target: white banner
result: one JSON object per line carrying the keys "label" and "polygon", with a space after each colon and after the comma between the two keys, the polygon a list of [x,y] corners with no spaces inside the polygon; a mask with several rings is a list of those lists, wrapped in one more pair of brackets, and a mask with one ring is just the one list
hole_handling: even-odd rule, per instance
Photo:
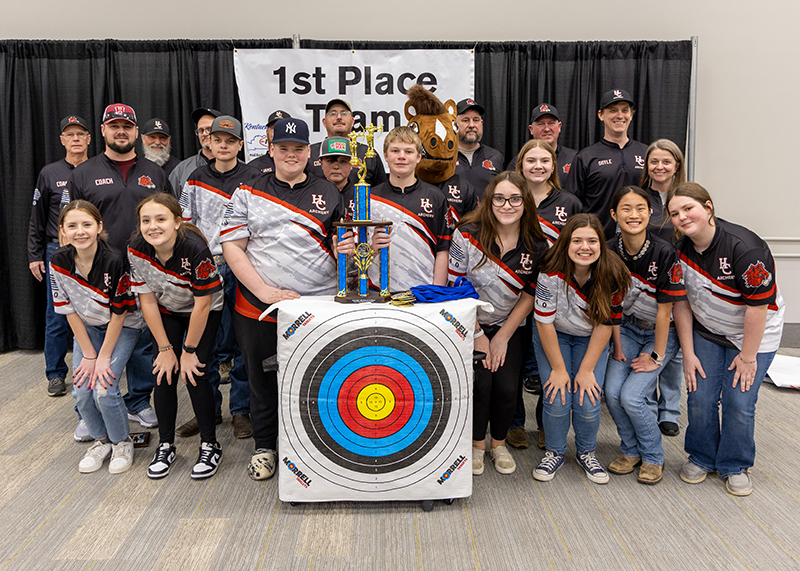
{"label": "white banner", "polygon": [[[321,141],[326,135],[322,122],[327,101],[341,97],[350,104],[354,113],[356,131],[366,124],[383,124],[384,133],[397,126],[407,124],[404,113],[407,90],[417,82],[436,94],[442,102],[474,97],[474,53],[469,50],[353,50],[255,49],[236,49],[234,53],[235,74],[243,113],[242,121],[245,133],[245,152],[249,160],[267,152],[267,119],[273,111],[280,109],[306,121],[311,132],[311,143]],[[382,152],[382,137],[375,137],[375,147]]]}

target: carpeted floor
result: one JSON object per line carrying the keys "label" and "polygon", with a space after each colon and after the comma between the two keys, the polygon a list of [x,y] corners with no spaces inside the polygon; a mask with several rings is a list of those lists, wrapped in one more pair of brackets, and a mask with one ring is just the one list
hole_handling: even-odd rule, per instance
{"label": "carpeted floor", "polygon": [[[684,484],[677,473],[685,458],[682,436],[664,439],[666,465],[664,482],[651,487],[638,484],[634,475],[613,477],[604,487],[590,483],[576,466],[571,442],[567,462],[551,483],[535,482],[530,475],[543,453],[535,447],[513,452],[519,467],[513,475],[501,476],[488,465],[485,474],[475,478],[473,497],[446,505],[440,502],[427,514],[414,502],[306,504],[293,507],[278,500],[276,481],[254,482],[245,475],[253,440],[234,440],[228,412],[217,434],[224,449],[224,462],[212,480],[193,481],[188,476],[197,454],[199,437],[178,440],[178,458],[170,475],[162,481],[150,481],[144,472],[158,440],[154,430],[149,449],[137,449],[134,468],[121,475],[110,475],[106,469],[83,476],[76,468],[88,444],[76,444],[71,437],[76,423],[72,397],[47,397],[42,353],[16,351],[0,357],[0,570],[185,570],[397,570],[426,569],[535,570],[539,569],[592,570],[756,569],[771,570],[800,569],[800,390],[778,389],[766,383],[760,391],[756,426],[757,458],[752,474],[756,489],[750,497],[736,498],[725,492],[724,483],[715,475],[698,485]],[[597,452],[605,466],[617,456],[619,446],[615,428],[604,407]],[[190,418],[190,407],[185,389],[180,390],[179,422]],[[529,420],[529,439],[535,443],[536,431]],[[535,402],[526,394],[526,404],[531,412]],[[800,349],[781,352],[800,355]]]}

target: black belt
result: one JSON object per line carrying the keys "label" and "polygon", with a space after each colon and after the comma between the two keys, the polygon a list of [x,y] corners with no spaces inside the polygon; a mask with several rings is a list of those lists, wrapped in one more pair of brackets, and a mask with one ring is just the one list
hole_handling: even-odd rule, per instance
{"label": "black belt", "polygon": [[[632,315],[627,315],[623,316],[629,321],[642,329],[649,330],[655,330],[656,326],[654,322],[647,321],[636,317]],[[669,327],[674,327],[674,321],[670,321]]]}

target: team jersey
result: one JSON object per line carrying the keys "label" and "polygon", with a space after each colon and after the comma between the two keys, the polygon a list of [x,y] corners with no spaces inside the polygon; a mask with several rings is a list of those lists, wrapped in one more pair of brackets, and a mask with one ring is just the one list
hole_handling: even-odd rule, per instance
{"label": "team jersey", "polygon": [[583,207],[579,199],[572,194],[553,188],[537,207],[538,215],[540,226],[548,242],[551,246],[555,243],[563,227],[572,215],[583,212]]}
{"label": "team jersey", "polygon": [[169,181],[171,186],[176,192],[180,192],[191,174],[197,169],[208,163],[214,158],[208,159],[203,152],[202,148],[197,154],[189,157],[180,162],[172,171],[169,175]]}
{"label": "team jersey", "polygon": [[649,231],[666,241],[674,245],[677,241],[675,234],[673,225],[667,208],[663,201],[660,193],[649,186],[646,190],[650,197],[650,201],[652,212],[648,226]]}
{"label": "team jersey", "polygon": [[[345,216],[342,196],[332,183],[307,174],[305,181],[297,183],[293,187],[271,175],[264,175],[254,180],[251,185],[242,185],[234,194],[231,208],[226,211],[220,235],[221,242],[248,238],[246,254],[253,268],[266,285],[281,289],[291,290],[301,295],[335,295],[337,286],[337,267],[332,248],[331,225]],[[237,293],[236,312],[256,320],[267,306],[239,281]]]}
{"label": "team jersey", "polygon": [[184,221],[195,223],[209,242],[208,247],[213,255],[222,255],[222,249],[219,239],[221,226],[226,209],[230,208],[233,194],[240,185],[247,184],[262,175],[259,171],[241,162],[237,162],[234,168],[224,173],[220,173],[214,166],[214,162],[210,162],[194,171],[189,177],[181,192],[180,201]]}
{"label": "team jersey", "polygon": [[275,165],[274,160],[268,152],[246,163],[249,167],[255,168],[259,170],[265,174],[271,174],[275,172]]}
{"label": "team jersey", "polygon": [[68,200],[84,199],[90,202],[100,210],[108,236],[108,243],[119,252],[125,252],[129,240],[137,225],[136,208],[140,201],[157,192],[172,192],[170,185],[164,172],[160,167],[148,159],[137,157],[127,174],[127,179],[123,180],[122,173],[115,162],[104,153],[87,160],[75,168],[67,184]]}
{"label": "team jersey", "polygon": [[577,196],[587,211],[596,214],[604,225],[606,239],[610,239],[616,232],[616,223],[610,216],[611,203],[614,193],[625,185],[637,185],[645,168],[645,158],[647,146],[630,138],[623,148],[603,138],[598,142],[579,151],[573,161],[566,189]]}
{"label": "team jersey", "polygon": [[[415,286],[433,284],[435,258],[437,253],[449,250],[451,231],[446,224],[447,204],[441,190],[418,179],[412,186],[402,189],[394,186],[388,181],[371,189],[371,217],[373,221],[385,220],[392,221],[389,251],[389,283],[391,291],[405,291]],[[370,279],[374,284],[378,284],[379,268],[374,263],[369,270]],[[349,204],[353,191],[348,189],[345,199]]]}
{"label": "team jersey", "polygon": [[767,244],[753,232],[741,226],[717,218],[715,235],[709,247],[701,253],[697,252],[690,238],[685,236],[679,240],[677,245],[688,298],[694,317],[694,329],[713,342],[725,346],[733,345],[741,351],[744,334],[744,322],[746,306],[768,305],[766,326],[758,352],[775,352],[780,344],[783,326],[784,302],[775,279],[774,260]]}
{"label": "team jersey", "polygon": [[43,167],[39,174],[33,196],[28,237],[28,263],[44,261],[46,242],[58,240],[58,227],[57,222],[61,210],[68,201],[68,194],[65,194],[67,183],[75,167],[64,158]]}
{"label": "team jersey", "polygon": [[478,205],[479,200],[474,187],[467,179],[456,172],[452,177],[445,181],[434,186],[444,191],[443,195],[448,203],[447,218],[447,224],[451,231],[456,228],[462,217],[476,208]]}
{"label": "team jersey", "polygon": [[[480,300],[490,302],[495,310],[491,313],[478,308],[478,322],[483,325],[503,325],[511,313],[523,291],[532,296],[535,294],[539,266],[547,246],[546,241],[539,242],[536,252],[529,252],[522,240],[518,240],[517,246],[509,251],[496,262],[485,256],[478,239],[480,226],[476,224],[467,224],[458,228],[453,235],[449,253],[449,280],[454,282],[460,277],[466,277],[480,294]],[[496,244],[491,247],[496,258],[500,258],[500,251]],[[478,268],[475,267],[485,258],[485,263]]]}
{"label": "team jersey", "polygon": [[[577,336],[590,336],[594,328],[588,316],[589,303],[587,297],[594,283],[593,276],[581,287],[573,277],[567,288],[564,275],[560,272],[549,273],[539,273],[536,289],[534,314],[536,321],[546,324],[553,323],[557,331],[566,334]],[[605,324],[611,326],[620,325],[622,316],[622,301],[618,292],[613,292],[612,297],[612,304],[609,319]]]}
{"label": "team jersey", "polygon": [[630,272],[632,279],[632,286],[626,294],[623,303],[623,313],[647,321],[655,323],[658,310],[657,304],[678,302],[686,299],[686,291],[682,277],[682,272],[677,252],[673,246],[647,230],[644,248],[633,257],[625,251],[621,236],[608,241],[608,248],[618,254]]}
{"label": "team jersey", "polygon": [[482,196],[484,190],[492,179],[503,170],[503,156],[498,150],[484,145],[479,145],[478,149],[474,152],[471,163],[463,153],[458,153],[455,173],[460,175],[470,183],[478,194]]}
{"label": "team jersey", "polygon": [[185,315],[191,313],[194,307],[194,298],[212,295],[211,311],[221,310],[223,305],[223,284],[212,256],[204,240],[193,231],[186,230],[184,237],[178,236],[174,244],[172,257],[164,263],[159,260],[153,246],[146,242],[143,236],[137,236],[128,247],[128,257],[130,262],[132,290],[138,294],[153,293],[162,313]]}
{"label": "team jersey", "polygon": [[[365,181],[372,186],[376,186],[387,181],[388,179],[385,169],[379,154],[376,153],[376,157],[364,158],[369,146],[360,142],[357,146],[357,154],[360,159],[365,162],[367,169],[365,176]],[[325,180],[325,178],[320,157],[319,158],[322,142],[315,143],[310,146],[310,156],[308,163],[307,172],[319,178]],[[349,175],[349,182],[351,186],[358,182],[358,168],[354,166]]]}
{"label": "team jersey", "polygon": [[[168,179],[173,170],[179,165],[181,161],[177,158],[170,155],[169,159],[161,167]],[[180,192],[180,187],[172,187],[173,192],[178,193]]]}
{"label": "team jersey", "polygon": [[50,264],[50,278],[55,312],[64,315],[77,314],[85,324],[98,327],[106,325],[110,322],[111,314],[126,314],[124,326],[139,329],[145,328],[141,314],[137,309],[136,299],[131,289],[131,280],[126,261],[103,240],[98,240],[92,266],[88,276],[82,276],[75,263],[75,248],[71,245],[62,246],[52,254]]}
{"label": "team jersey", "polygon": [[[558,145],[556,149],[556,163],[558,170],[558,175],[561,188],[563,189],[567,187],[567,182],[569,179],[573,160],[577,154],[576,150],[564,146]],[[516,167],[518,152],[511,160],[506,170],[514,171]]]}

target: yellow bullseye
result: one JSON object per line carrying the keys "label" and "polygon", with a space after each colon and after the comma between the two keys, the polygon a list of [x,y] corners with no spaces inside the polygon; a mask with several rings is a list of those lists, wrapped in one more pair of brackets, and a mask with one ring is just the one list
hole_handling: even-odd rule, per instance
{"label": "yellow bullseye", "polygon": [[357,408],[361,415],[370,420],[377,421],[384,419],[391,414],[395,406],[395,399],[394,395],[390,389],[384,385],[380,384],[370,384],[363,388],[359,393],[357,399]]}

